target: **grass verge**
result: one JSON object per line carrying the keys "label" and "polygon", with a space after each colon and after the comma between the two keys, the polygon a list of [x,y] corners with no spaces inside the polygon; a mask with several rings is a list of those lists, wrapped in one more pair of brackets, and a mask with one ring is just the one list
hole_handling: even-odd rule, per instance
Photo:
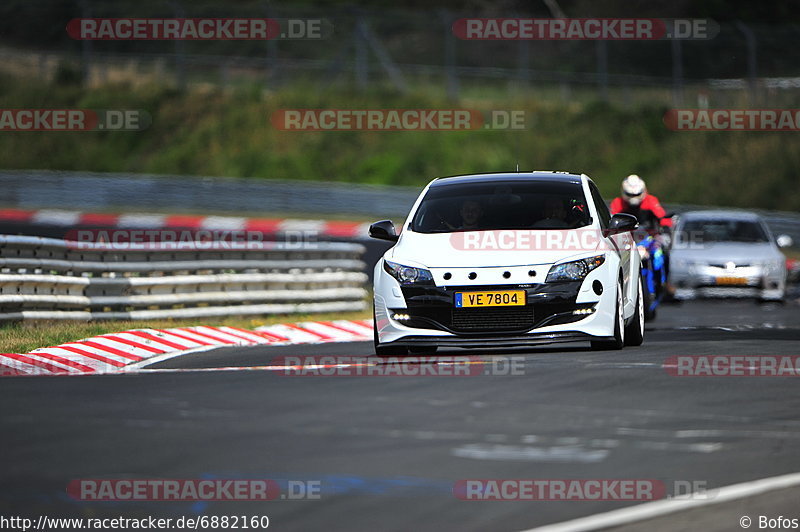
{"label": "grass verge", "polygon": [[[22,132],[0,135],[4,167],[22,169],[48,168],[56,170],[128,172],[326,181],[421,186],[434,177],[464,173],[532,169],[566,170],[591,174],[606,197],[618,195],[621,178],[635,172],[647,179],[649,189],[667,203],[685,203],[800,211],[800,187],[796,186],[800,168],[800,136],[790,132],[711,131],[679,132],[667,130],[662,119],[668,106],[649,103],[610,104],[583,101],[547,102],[535,88],[510,95],[502,89],[471,94],[451,103],[442,95],[421,88],[403,95],[379,89],[358,93],[344,88],[294,85],[268,92],[255,85],[234,90],[193,89],[183,92],[157,85],[137,87],[121,84],[85,90],[76,85],[53,85],[0,74],[0,107],[33,108],[144,109],[154,118],[151,127],[141,132],[94,131],[90,132]],[[270,122],[278,109],[308,109],[439,109],[512,110],[525,112],[526,126],[524,130],[416,131],[281,131]]]}

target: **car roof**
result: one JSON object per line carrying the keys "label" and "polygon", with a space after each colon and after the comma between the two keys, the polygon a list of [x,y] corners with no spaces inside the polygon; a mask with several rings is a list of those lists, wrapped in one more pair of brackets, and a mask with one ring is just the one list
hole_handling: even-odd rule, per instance
{"label": "car roof", "polygon": [[690,211],[679,214],[682,219],[722,219],[754,221],[758,221],[762,219],[758,214],[753,212],[740,210],[700,210],[696,211]]}
{"label": "car roof", "polygon": [[564,172],[548,171],[535,171],[531,172],[515,172],[474,174],[460,175],[438,178],[433,181],[430,186],[433,187],[446,186],[451,184],[478,183],[488,183],[496,181],[552,181],[581,184],[582,175]]}

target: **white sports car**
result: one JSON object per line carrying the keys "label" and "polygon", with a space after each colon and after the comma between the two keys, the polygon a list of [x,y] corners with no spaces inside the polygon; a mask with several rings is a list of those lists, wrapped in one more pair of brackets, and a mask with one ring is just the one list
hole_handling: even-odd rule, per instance
{"label": "white sports car", "polygon": [[457,176],[435,179],[419,195],[399,235],[388,219],[370,225],[370,237],[397,242],[375,265],[374,279],[375,350],[379,356],[430,355],[440,347],[505,347],[571,341],[590,341],[593,349],[620,349],[625,345],[641,345],[645,331],[639,256],[630,232],[637,227],[636,217],[624,214],[611,215],[595,184],[587,176],[558,172],[532,172]]}

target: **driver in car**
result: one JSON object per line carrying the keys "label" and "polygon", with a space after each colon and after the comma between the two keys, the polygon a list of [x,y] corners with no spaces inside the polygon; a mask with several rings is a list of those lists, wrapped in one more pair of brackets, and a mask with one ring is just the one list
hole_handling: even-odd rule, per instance
{"label": "driver in car", "polygon": [[440,216],[441,222],[451,230],[460,230],[471,231],[480,230],[479,224],[483,214],[483,210],[480,203],[475,200],[467,199],[463,201],[459,210],[459,214],[461,218],[461,223],[457,225],[450,224],[447,220]]}

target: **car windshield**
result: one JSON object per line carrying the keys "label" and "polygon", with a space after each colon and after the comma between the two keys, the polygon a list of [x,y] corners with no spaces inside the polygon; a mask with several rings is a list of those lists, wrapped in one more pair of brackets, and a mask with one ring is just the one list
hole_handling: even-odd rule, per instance
{"label": "car windshield", "polygon": [[541,181],[513,181],[503,182],[487,182],[440,185],[430,188],[423,199],[410,225],[412,231],[423,233],[446,233],[450,232],[515,229],[569,229],[588,225],[591,221],[581,183]]}
{"label": "car windshield", "polygon": [[725,219],[694,219],[686,221],[682,229],[682,234],[691,241],[714,242],[768,242],[768,237],[762,225],[758,221]]}

